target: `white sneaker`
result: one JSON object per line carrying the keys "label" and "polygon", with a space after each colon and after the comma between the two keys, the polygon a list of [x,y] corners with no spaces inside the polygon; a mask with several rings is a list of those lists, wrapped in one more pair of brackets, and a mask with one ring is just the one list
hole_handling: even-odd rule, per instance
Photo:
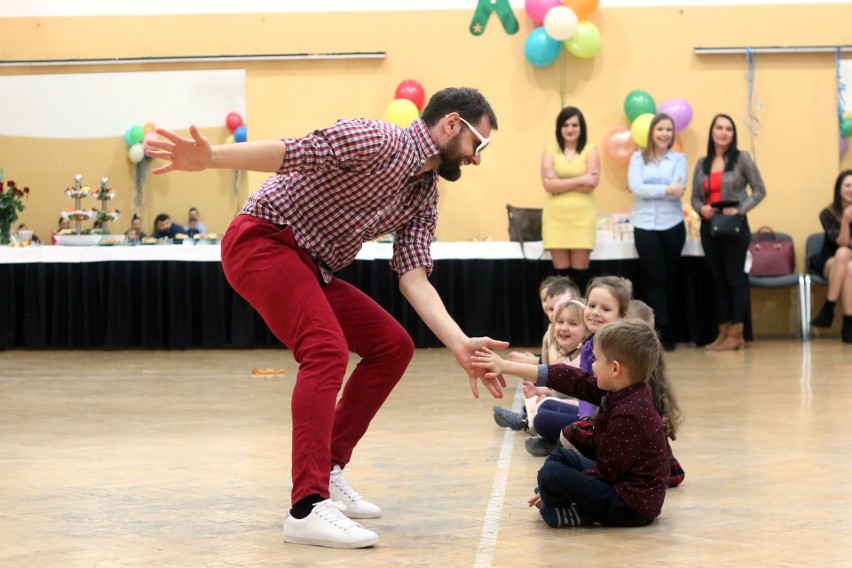
{"label": "white sneaker", "polygon": [[379,539],[378,535],[345,516],[341,511],[343,506],[330,500],[326,500],[316,504],[310,514],[303,519],[297,519],[290,515],[285,519],[283,530],[283,537],[285,542],[335,548],[359,548],[368,547],[378,543]]}
{"label": "white sneaker", "polygon": [[335,465],[331,472],[329,485],[330,499],[333,501],[342,503],[345,507],[344,514],[351,518],[377,518],[381,516],[381,508],[365,500],[360,494],[353,490],[343,475],[343,472],[339,466]]}

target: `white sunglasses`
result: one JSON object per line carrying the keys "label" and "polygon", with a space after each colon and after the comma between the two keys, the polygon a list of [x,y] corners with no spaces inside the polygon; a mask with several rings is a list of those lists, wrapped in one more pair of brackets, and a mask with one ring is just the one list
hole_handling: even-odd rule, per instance
{"label": "white sunglasses", "polygon": [[459,118],[473,133],[478,139],[480,143],[475,150],[475,155],[479,155],[490,143],[490,138],[486,138],[479,133],[470,123],[460,116]]}

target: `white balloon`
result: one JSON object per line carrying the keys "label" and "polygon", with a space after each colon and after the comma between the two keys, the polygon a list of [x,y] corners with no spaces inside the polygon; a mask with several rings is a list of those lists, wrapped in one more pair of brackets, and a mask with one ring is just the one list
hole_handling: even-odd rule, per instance
{"label": "white balloon", "polygon": [[138,163],[144,159],[145,151],[142,143],[136,143],[131,146],[128,151],[128,159],[133,163]]}
{"label": "white balloon", "polygon": [[546,13],[544,20],[544,26],[545,30],[549,36],[558,41],[563,41],[568,39],[574,35],[577,30],[579,22],[575,12],[566,6],[555,6]]}

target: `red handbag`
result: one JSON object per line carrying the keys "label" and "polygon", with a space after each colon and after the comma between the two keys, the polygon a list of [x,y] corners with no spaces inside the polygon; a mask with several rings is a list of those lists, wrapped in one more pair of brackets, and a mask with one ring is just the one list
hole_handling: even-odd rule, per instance
{"label": "red handbag", "polygon": [[779,276],[793,274],[795,270],[795,254],[792,240],[780,240],[770,226],[763,226],[755,232],[749,245],[749,250],[752,256],[752,264],[749,274],[753,276]]}

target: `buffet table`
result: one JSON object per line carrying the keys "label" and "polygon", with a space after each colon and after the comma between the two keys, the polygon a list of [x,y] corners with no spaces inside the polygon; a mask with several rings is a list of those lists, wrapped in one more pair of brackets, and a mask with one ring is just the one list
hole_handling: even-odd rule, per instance
{"label": "buffet table", "polygon": [[[281,346],[255,311],[233,292],[222,274],[219,245],[145,245],[136,246],[64,247],[0,247],[0,349],[129,348],[167,349]],[[546,323],[537,298],[538,283],[551,272],[550,263],[540,243],[525,243],[526,260],[517,242],[434,242],[432,249],[435,264],[431,279],[450,312],[469,335],[486,335],[526,346],[539,344]],[[441,345],[398,292],[396,275],[390,270],[391,243],[365,243],[356,262],[336,275],[365,291],[400,321],[420,348]],[[675,315],[674,327],[678,341],[710,342],[715,335],[712,317],[712,287],[697,241],[688,241],[684,249],[681,309]],[[621,274],[640,286],[635,248],[631,242],[612,241],[599,244],[592,256],[592,274]]]}

